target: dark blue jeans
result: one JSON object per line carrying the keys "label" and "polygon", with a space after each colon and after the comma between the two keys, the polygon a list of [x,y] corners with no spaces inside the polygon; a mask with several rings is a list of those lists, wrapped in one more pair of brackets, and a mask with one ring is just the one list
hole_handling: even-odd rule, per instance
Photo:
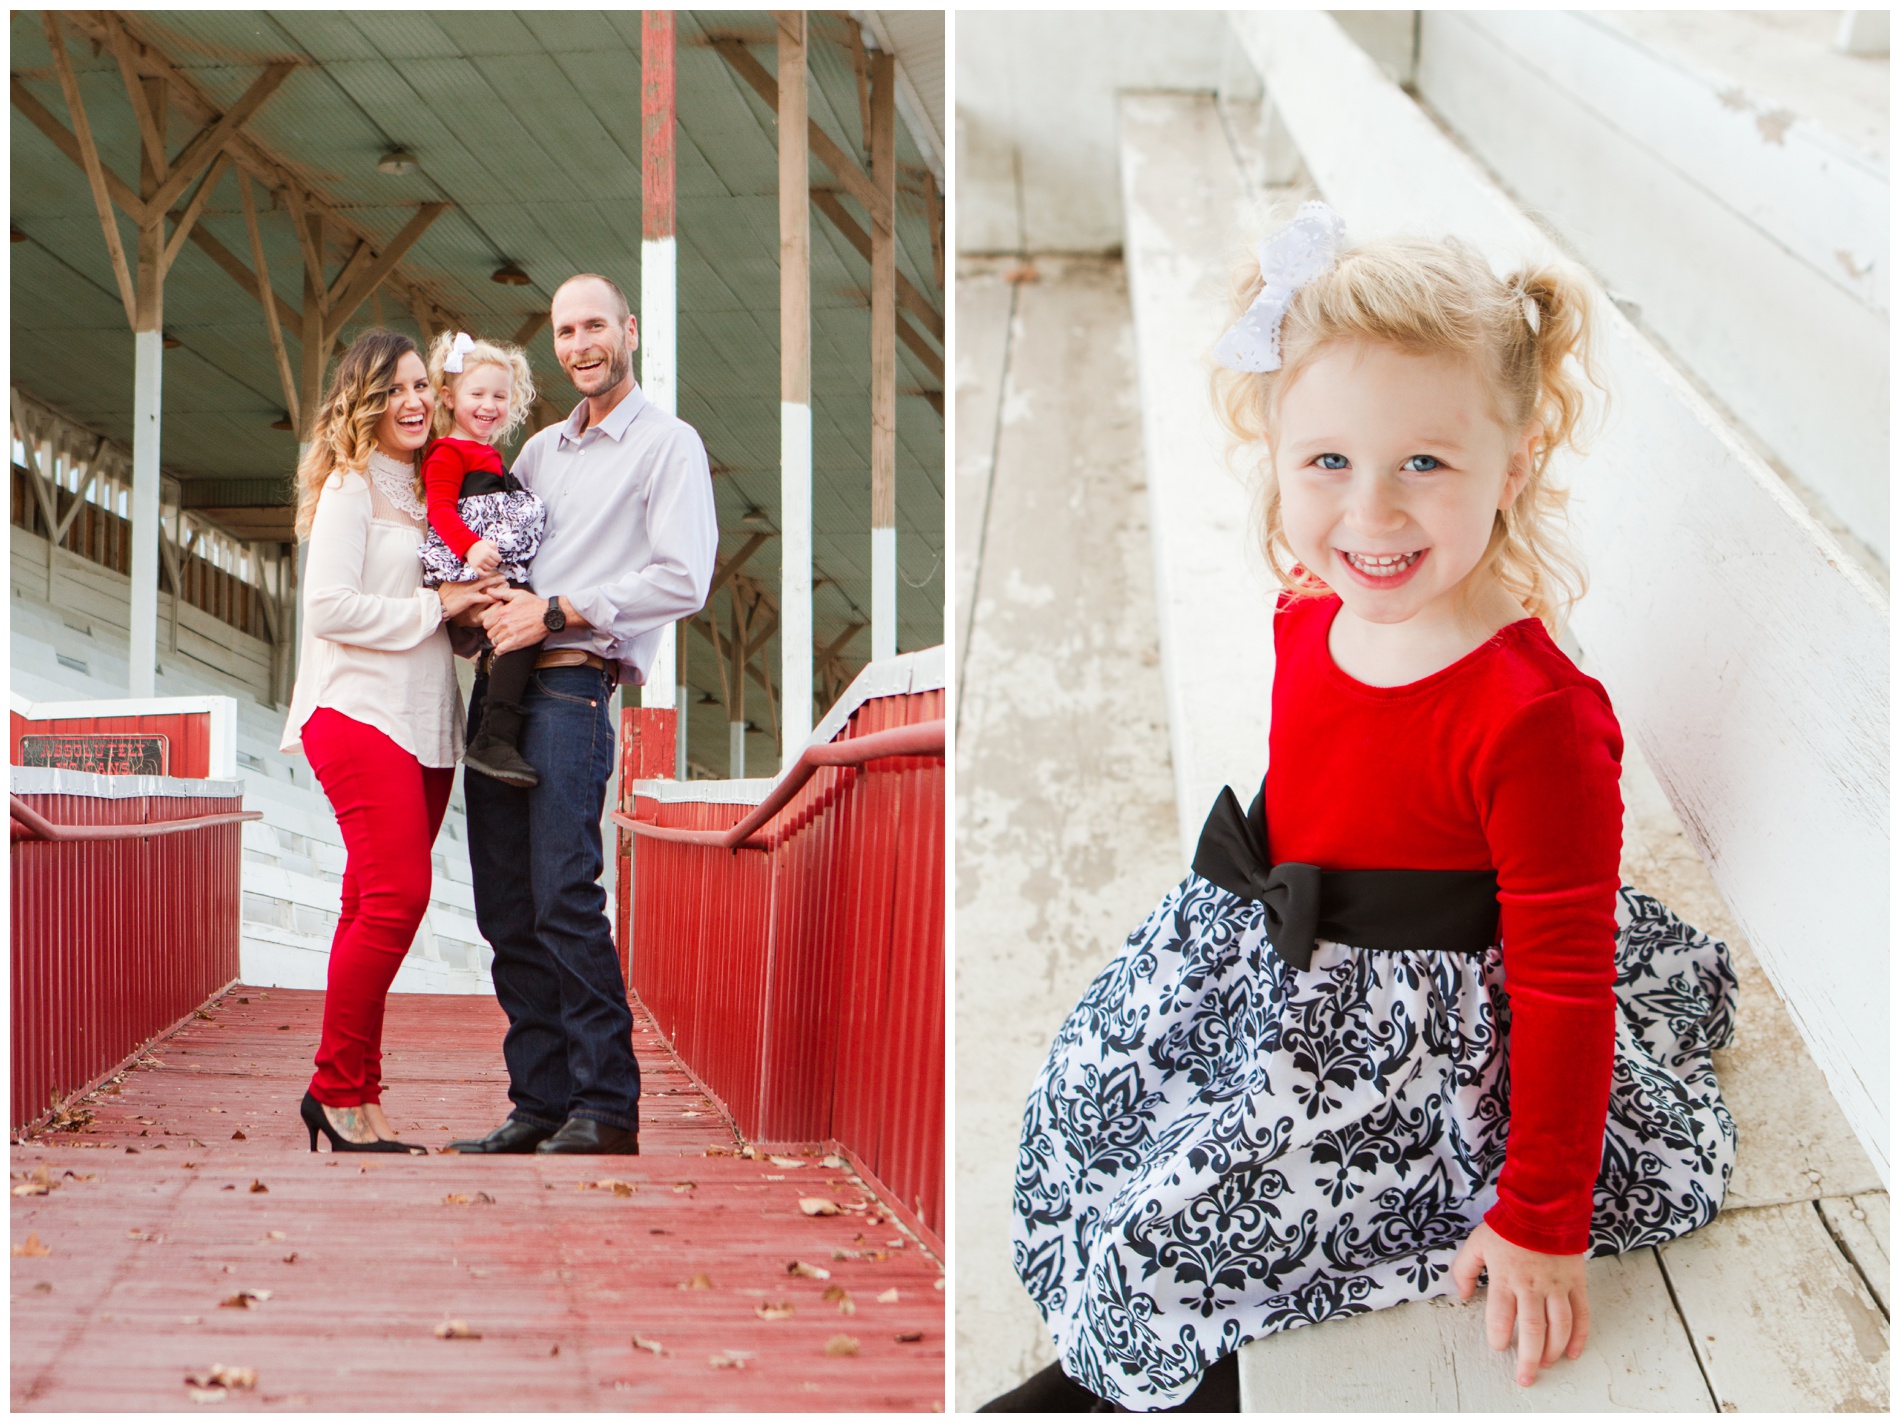
{"label": "dark blue jeans", "polygon": [[[465,771],[464,786],[477,923],[495,953],[492,972],[496,995],[510,1022],[503,1046],[515,1119],[554,1128],[573,1115],[637,1131],[640,1076],[631,1043],[632,1014],[605,906],[601,817],[615,750],[608,680],[598,669],[575,665],[537,671],[522,702],[525,721],[518,748],[541,778],[532,791],[512,787],[477,772]],[[479,723],[487,679],[477,679],[469,706],[469,726]]]}

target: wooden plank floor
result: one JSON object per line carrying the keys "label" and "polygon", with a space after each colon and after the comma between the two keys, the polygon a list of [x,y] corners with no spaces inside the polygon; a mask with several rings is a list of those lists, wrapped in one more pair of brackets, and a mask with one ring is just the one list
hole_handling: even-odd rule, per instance
{"label": "wooden plank floor", "polygon": [[[395,1158],[310,1153],[297,1112],[321,1015],[321,993],[237,988],[87,1102],[95,1117],[80,1131],[48,1133],[12,1149],[14,1190],[52,1189],[12,1198],[11,1400],[15,1410],[173,1410],[196,1403],[186,1376],[219,1364],[256,1370],[253,1389],[232,1389],[222,1406],[307,1410],[932,1411],[943,1407],[945,1356],[941,1269],[848,1169],[826,1166],[814,1148],[796,1167],[732,1154],[738,1146],[723,1119],[669,1054],[636,1002],[635,1047],[643,1068],[641,1157]],[[403,1138],[436,1145],[487,1131],[507,1114],[500,1011],[491,998],[403,995],[388,1000],[385,1110]],[[825,1197],[846,1209],[834,1218],[803,1215],[800,1197]],[[480,1338],[437,1338],[437,1325],[460,1319]],[[245,1290],[260,1296],[246,1309],[220,1304]],[[828,1279],[788,1272],[794,1260],[830,1273]]]}

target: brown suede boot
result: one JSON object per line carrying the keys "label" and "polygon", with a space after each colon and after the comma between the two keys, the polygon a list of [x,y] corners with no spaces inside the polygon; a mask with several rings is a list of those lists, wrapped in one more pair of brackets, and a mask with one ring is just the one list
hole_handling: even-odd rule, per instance
{"label": "brown suede boot", "polygon": [[523,722],[523,713],[519,705],[503,702],[490,702],[485,704],[478,728],[465,753],[464,762],[468,768],[518,788],[531,788],[538,785],[538,773],[520,754],[516,746]]}

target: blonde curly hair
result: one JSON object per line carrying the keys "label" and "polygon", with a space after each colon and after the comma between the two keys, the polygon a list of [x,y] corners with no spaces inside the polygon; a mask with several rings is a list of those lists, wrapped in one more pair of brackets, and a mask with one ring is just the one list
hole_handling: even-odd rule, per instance
{"label": "blonde curly hair", "polygon": [[532,371],[526,352],[517,345],[476,338],[472,347],[464,352],[461,373],[444,371],[458,333],[444,331],[432,341],[427,360],[428,371],[438,397],[432,433],[437,439],[451,434],[454,427],[453,403],[455,386],[462,376],[481,366],[496,366],[510,374],[511,386],[508,421],[491,436],[495,445],[506,443],[527,420],[536,397]]}
{"label": "blonde curly hair", "polygon": [[309,441],[299,462],[296,478],[297,498],[295,529],[299,542],[308,538],[318,499],[329,476],[338,469],[361,471],[377,446],[376,429],[387,409],[398,363],[407,354],[421,355],[413,339],[396,332],[378,328],[362,332],[340,358],[313,422]]}
{"label": "blonde curly hair", "polygon": [[[1555,262],[1497,277],[1481,254],[1465,243],[1389,239],[1347,249],[1331,271],[1294,293],[1279,332],[1283,365],[1270,373],[1215,369],[1215,404],[1237,447],[1256,451],[1258,528],[1267,565],[1293,596],[1323,596],[1332,590],[1298,565],[1285,533],[1273,455],[1279,400],[1299,374],[1326,348],[1340,341],[1377,341],[1410,353],[1440,353],[1468,359],[1490,387],[1499,424],[1515,435],[1539,427],[1525,484],[1509,508],[1498,512],[1480,570],[1493,569],[1502,587],[1555,632],[1588,582],[1567,534],[1567,492],[1547,475],[1552,454],[1565,446],[1582,451],[1587,404],[1584,382],[1604,391],[1592,358],[1589,288],[1580,272]],[[1246,311],[1263,285],[1256,262],[1236,271],[1233,293],[1234,315]]]}

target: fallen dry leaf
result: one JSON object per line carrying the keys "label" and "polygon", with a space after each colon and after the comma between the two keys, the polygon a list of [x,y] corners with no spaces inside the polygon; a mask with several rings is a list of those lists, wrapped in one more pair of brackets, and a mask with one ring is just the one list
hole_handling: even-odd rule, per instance
{"label": "fallen dry leaf", "polygon": [[240,1129],[233,1132],[231,1140],[246,1140],[247,1138],[243,1131]]}
{"label": "fallen dry leaf", "polygon": [[220,1307],[227,1308],[250,1309],[257,1303],[265,1302],[272,1296],[272,1291],[265,1289],[243,1289],[220,1301]]}
{"label": "fallen dry leaf", "polygon": [[214,1364],[210,1369],[186,1375],[185,1382],[189,1385],[202,1388],[254,1388],[257,1376],[254,1368]]}
{"label": "fallen dry leaf", "polygon": [[298,1252],[292,1252],[283,1258],[283,1263],[289,1264],[293,1264],[298,1260],[299,1256]]}
{"label": "fallen dry leaf", "polygon": [[895,1342],[902,1343],[916,1343],[922,1341],[923,1335],[921,1331],[906,1331],[897,1333],[893,1337]]}
{"label": "fallen dry leaf", "polygon": [[891,1287],[879,1293],[876,1298],[879,1303],[893,1303],[899,1300],[899,1290],[895,1287]]}
{"label": "fallen dry leaf", "polygon": [[234,1184],[227,1184],[219,1188],[222,1191],[235,1191],[236,1188]]}
{"label": "fallen dry leaf", "polygon": [[83,1173],[68,1169],[62,1173],[64,1178],[70,1178],[81,1182],[88,1181],[95,1179],[96,1173]]}
{"label": "fallen dry leaf", "polygon": [[440,1339],[481,1339],[481,1334],[473,1329],[465,1320],[447,1320],[435,1326],[434,1335]]}
{"label": "fallen dry leaf", "polygon": [[249,1193],[268,1193],[269,1188],[259,1180],[254,1179],[249,1188]]}
{"label": "fallen dry leaf", "polygon": [[549,1357],[559,1357],[560,1349],[558,1342],[550,1347],[549,1353]]}
{"label": "fallen dry leaf", "polygon": [[787,1264],[787,1271],[789,1275],[823,1280],[830,1278],[831,1272],[825,1268],[797,1260],[793,1260]]}
{"label": "fallen dry leaf", "polygon": [[840,1211],[838,1204],[826,1198],[814,1197],[802,1197],[799,1201],[799,1209],[804,1215],[813,1217],[838,1215]]}
{"label": "fallen dry leaf", "polygon": [[712,1145],[705,1148],[704,1154],[709,1157],[728,1157],[736,1154],[732,1149],[718,1145]]}
{"label": "fallen dry leaf", "polygon": [[936,1291],[941,1292],[945,1290],[945,1282],[943,1277],[939,1276],[934,1282],[933,1287]]}
{"label": "fallen dry leaf", "polygon": [[635,1186],[631,1183],[619,1179],[607,1178],[594,1183],[594,1188],[602,1190],[611,1190],[614,1195],[621,1197],[631,1197],[635,1192]]}
{"label": "fallen dry leaf", "polygon": [[222,1403],[227,1397],[227,1390],[221,1387],[206,1389],[191,1386],[188,1390],[188,1396],[192,1402],[200,1404]]}
{"label": "fallen dry leaf", "polygon": [[695,1274],[676,1288],[684,1290],[709,1290],[714,1287],[708,1274],[702,1272]]}
{"label": "fallen dry leaf", "polygon": [[763,1303],[755,1307],[755,1314],[763,1320],[772,1321],[788,1319],[795,1315],[795,1307],[791,1302],[782,1301],[771,1303]]}
{"label": "fallen dry leaf", "polygon": [[673,1191],[677,1194],[682,1193],[696,1189],[696,1182],[690,1181],[684,1181],[676,1182],[673,1187]]}
{"label": "fallen dry leaf", "polygon": [[46,1257],[51,1255],[50,1248],[43,1244],[36,1233],[31,1233],[23,1244],[12,1247],[11,1253],[12,1257]]}
{"label": "fallen dry leaf", "polygon": [[831,1337],[825,1345],[824,1352],[827,1356],[841,1357],[858,1355],[859,1351],[859,1341],[854,1337],[843,1334],[838,1334]]}
{"label": "fallen dry leaf", "polygon": [[281,1241],[287,1239],[286,1233],[279,1230],[269,1230],[263,1238],[267,1241]]}
{"label": "fallen dry leaf", "polygon": [[827,1168],[835,1170],[848,1168],[848,1164],[843,1158],[835,1154],[830,1154],[823,1158],[821,1164]]}
{"label": "fallen dry leaf", "polygon": [[726,1350],[709,1358],[709,1365],[714,1368],[725,1369],[743,1369],[757,1354],[748,1351]]}
{"label": "fallen dry leaf", "polygon": [[11,1193],[15,1197],[43,1196],[49,1194],[51,1187],[37,1182],[28,1181],[12,1186]]}
{"label": "fallen dry leaf", "polygon": [[670,1352],[661,1342],[634,1335],[632,1341],[634,1347],[661,1357],[669,1356]]}
{"label": "fallen dry leaf", "polygon": [[795,1169],[804,1167],[807,1163],[801,1159],[775,1155],[767,1158],[772,1164],[785,1168]]}

